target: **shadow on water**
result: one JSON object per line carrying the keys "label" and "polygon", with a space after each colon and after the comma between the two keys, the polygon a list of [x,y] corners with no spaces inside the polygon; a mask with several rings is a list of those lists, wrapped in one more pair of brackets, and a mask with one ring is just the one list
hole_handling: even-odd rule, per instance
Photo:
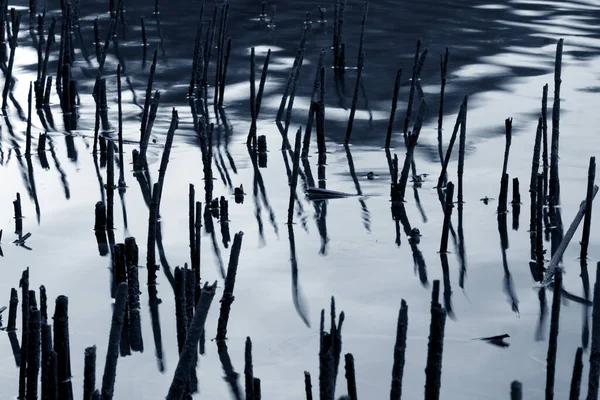
{"label": "shadow on water", "polygon": [[504,272],[503,289],[510,302],[512,311],[518,314],[519,310],[518,306],[519,302],[514,287],[512,276],[509,269],[507,258],[507,250],[509,247],[508,237],[507,218],[508,217],[506,212],[500,212],[497,217],[501,248],[503,270]]}
{"label": "shadow on water", "polygon": [[292,285],[292,297],[295,309],[305,325],[310,328],[310,323],[307,314],[307,306],[299,288],[298,273],[298,265],[296,253],[296,247],[294,233],[293,224],[288,224],[288,234],[290,250],[291,271]]}

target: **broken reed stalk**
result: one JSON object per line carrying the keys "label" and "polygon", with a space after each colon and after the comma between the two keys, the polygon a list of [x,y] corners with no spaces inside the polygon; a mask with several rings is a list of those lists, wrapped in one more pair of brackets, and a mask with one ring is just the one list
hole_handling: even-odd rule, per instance
{"label": "broken reed stalk", "polygon": [[105,204],[101,201],[98,201],[95,206],[95,221],[94,230],[97,232],[101,232],[106,231],[106,208]]}
{"label": "broken reed stalk", "polygon": [[464,169],[464,165],[466,146],[466,129],[467,121],[468,101],[468,97],[466,94],[463,100],[464,107],[461,124],[459,138],[459,152],[457,173],[458,179],[458,192],[457,201],[460,205],[464,203],[463,182]]}
{"label": "broken reed stalk", "polygon": [[250,56],[250,112],[252,121],[251,122],[251,127],[246,141],[247,146],[254,146],[256,142],[256,120],[257,116],[256,107],[256,100],[255,77],[255,48],[252,46]]}
{"label": "broken reed stalk", "polygon": [[283,116],[284,111],[287,100],[290,93],[291,87],[297,73],[297,69],[301,67],[304,51],[307,34],[306,26],[303,31],[301,39],[299,48],[295,57],[293,65],[288,77],[284,91],[276,117],[276,121],[280,122]]}
{"label": "broken reed stalk", "polygon": [[[50,373],[50,354],[52,350],[52,327],[46,322],[42,321],[41,352],[41,399],[48,399],[57,400],[56,387],[54,385],[54,389],[56,396],[53,396],[49,393],[50,389],[50,382],[51,378]],[[54,370],[52,379],[56,379],[56,370]]]}
{"label": "broken reed stalk", "polygon": [[311,375],[308,371],[304,371],[304,376],[305,390],[306,400],[313,400],[312,389]]}
{"label": "broken reed stalk", "polygon": [[27,364],[27,400],[37,400],[39,371],[40,367],[41,335],[41,320],[40,311],[33,305],[29,310],[28,344],[23,344],[23,346],[27,345],[28,347],[27,353],[28,357]]}
{"label": "broken reed stalk", "polygon": [[448,146],[440,174],[438,178],[437,188],[442,188],[446,179],[446,173],[449,163],[454,143],[455,143],[459,130],[460,125],[463,120],[463,115],[466,110],[466,103],[464,99],[460,107],[453,130]]}
{"label": "broken reed stalk", "polygon": [[288,139],[288,130],[291,123],[291,119],[295,97],[297,85],[299,77],[300,71],[304,58],[304,52],[302,52],[300,60],[298,65],[295,71],[290,92],[285,119],[284,126],[283,140],[282,149],[286,149],[291,151],[291,146]]}
{"label": "broken reed stalk", "polygon": [[118,184],[119,188],[123,188],[127,185],[125,184],[124,171],[124,166],[123,133],[123,113],[122,109],[121,76],[121,64],[118,64],[117,69],[117,93],[118,115],[118,139],[119,161],[119,169],[120,171]]}
{"label": "broken reed stalk", "polygon": [[549,201],[551,207],[559,205],[560,189],[560,185],[558,172],[559,150],[559,132],[560,110],[560,102],[561,74],[561,70],[563,47],[564,39],[560,38],[557,44],[556,51],[554,77],[554,96],[552,114],[552,130],[551,143],[550,166],[549,195]]}
{"label": "broken reed stalk", "polygon": [[159,180],[158,178],[159,188],[158,203],[160,209],[160,205],[162,196],[162,191],[168,163],[173,142],[174,135],[179,123],[179,118],[177,110],[173,107],[171,122],[167,134],[160,166],[159,169]]}
{"label": "broken reed stalk", "polygon": [[516,380],[511,383],[511,400],[522,400],[522,383]]}
{"label": "broken reed stalk", "polygon": [[84,377],[83,400],[93,400],[93,394],[96,389],[96,345],[85,348],[84,355]]}
{"label": "broken reed stalk", "polygon": [[425,400],[438,400],[440,395],[443,348],[446,315],[446,311],[439,302],[439,290],[440,284],[439,280],[434,280],[433,285],[431,308],[431,318],[429,339],[428,346],[427,362],[425,370],[426,377],[425,390]]}
{"label": "broken reed stalk", "polygon": [[600,386],[600,262],[597,262],[596,279],[594,287],[594,296],[592,316],[592,335],[590,357],[590,366],[588,382],[588,389],[587,400],[597,400]]}
{"label": "broken reed stalk", "polygon": [[19,399],[24,399],[26,394],[26,371],[28,354],[27,356],[28,346],[27,347],[28,339],[29,317],[29,309],[30,305],[29,298],[29,267],[22,272],[22,276],[19,285],[21,289],[22,307],[21,306],[22,318],[22,328],[21,349],[21,353],[19,377]]}
{"label": "broken reed stalk", "polygon": [[345,375],[347,383],[348,396],[350,400],[358,400],[357,393],[355,372],[354,357],[350,352],[345,355]]}
{"label": "broken reed stalk", "polygon": [[293,158],[293,162],[292,175],[290,185],[290,196],[289,200],[288,209],[287,223],[292,225],[293,221],[293,215],[296,193],[296,189],[298,180],[299,170],[302,130],[302,129],[300,126],[296,134],[295,144]]}
{"label": "broken reed stalk", "polygon": [[499,197],[497,210],[498,214],[506,213],[508,209],[507,208],[508,186],[508,179],[507,170],[508,164],[509,154],[512,138],[512,118],[507,118],[505,121],[505,147],[501,180],[501,185]]}
{"label": "broken reed stalk", "polygon": [[155,50],[153,55],[153,59],[149,74],[143,111],[140,132],[140,150],[139,159],[141,163],[140,165],[145,165],[145,155],[148,144],[149,138],[146,133],[147,132],[148,118],[150,110],[150,103],[152,95],[152,87],[156,68],[157,54],[157,50]]}
{"label": "broken reed stalk", "polygon": [[420,54],[421,41],[419,39],[417,42],[415,54],[413,62],[413,66],[411,84],[409,96],[403,129],[403,135],[406,136],[408,132],[409,123],[412,112],[412,108],[413,104],[416,85],[417,80],[419,79],[420,69],[419,65],[423,66],[422,65],[421,58],[424,63],[427,52],[427,48]]}
{"label": "broken reed stalk", "polygon": [[173,379],[166,399],[170,400],[181,399],[186,387],[187,380],[190,375],[190,369],[192,366],[192,361],[198,348],[198,343],[202,334],[210,306],[215,294],[217,282],[216,281],[210,286],[206,282],[201,293],[200,299],[196,308],[185,342],[184,348],[180,355]]}
{"label": "broken reed stalk", "polygon": [[538,174],[537,179],[537,185],[536,206],[535,231],[536,235],[535,240],[535,252],[536,274],[535,279],[540,282],[544,276],[544,260],[543,237],[543,209],[544,205],[543,196],[544,174]]}
{"label": "broken reed stalk", "polygon": [[188,211],[188,220],[189,236],[190,258],[191,266],[195,271],[195,264],[196,260],[195,249],[196,249],[195,244],[196,240],[195,233],[195,223],[196,219],[195,210],[195,189],[194,185],[190,183],[189,186]]}
{"label": "broken reed stalk", "polygon": [[62,295],[57,297],[56,301],[54,319],[54,343],[53,347],[57,355],[57,368],[58,390],[58,395],[60,399],[73,399],[73,393],[71,379],[70,346],[69,336],[68,315],[68,298]]}
{"label": "broken reed stalk", "polygon": [[126,282],[121,282],[118,287],[115,300],[107,350],[106,360],[104,369],[101,392],[102,394],[102,399],[112,399],[114,392],[114,386],[116,375],[117,362],[119,357],[119,351],[121,336],[124,324],[128,292],[128,286]]}
{"label": "broken reed stalk", "polygon": [[194,253],[196,258],[192,262],[192,267],[195,272],[195,280],[198,287],[196,291],[197,293],[195,304],[198,301],[200,293],[201,271],[201,247],[202,207],[202,203],[198,201],[196,203],[196,207],[195,232],[195,249]]}
{"label": "broken reed stalk", "polygon": [[[585,200],[580,203],[579,210],[568,229],[547,266],[546,273],[542,285],[546,286],[552,282],[552,278],[557,269],[561,268],[559,264],[562,257],[581,221],[584,218],[586,201]],[[594,198],[598,192],[599,188],[596,184],[594,188],[592,199]]]}
{"label": "broken reed stalk", "polygon": [[156,273],[157,269],[156,260],[156,238],[158,222],[158,204],[159,184],[155,183],[153,186],[152,195],[152,200],[149,206],[149,215],[147,249],[147,258],[146,267],[148,272],[147,285],[156,285]]}
{"label": "broken reed stalk", "polygon": [[17,309],[19,300],[18,299],[18,294],[16,288],[11,288],[11,291],[9,307],[9,315],[7,328],[7,332],[12,332],[16,331],[16,327]]}
{"label": "broken reed stalk", "polygon": [[27,117],[26,136],[26,149],[25,153],[26,157],[30,157],[31,155],[31,125],[32,103],[32,96],[33,86],[32,82],[30,82],[28,96],[28,113]]}
{"label": "broken reed stalk", "polygon": [[408,307],[405,300],[402,298],[398,318],[396,335],[396,339],[394,347],[394,361],[392,371],[392,379],[390,397],[391,400],[400,400],[402,395],[402,381],[405,362],[406,345],[408,321]]}
{"label": "broken reed stalk", "polygon": [[453,200],[454,186],[452,182],[448,182],[446,188],[446,196],[444,208],[444,217],[442,233],[439,253],[443,254],[447,253],[448,240],[453,206]]}
{"label": "broken reed stalk", "polygon": [[[225,55],[224,64],[222,70],[222,75],[220,79],[220,88],[219,101],[218,103],[219,107],[223,107],[225,87],[226,83],[227,72],[231,50],[231,37],[229,37],[227,41],[227,45]],[[264,74],[264,68],[263,71]],[[270,53],[270,48],[269,51]],[[261,81],[262,83],[262,78]]]}
{"label": "broken reed stalk", "polygon": [[145,25],[145,21],[143,16],[141,16],[141,27],[142,43],[143,47],[147,47],[148,46],[146,32]]}
{"label": "broken reed stalk", "polygon": [[444,98],[447,76],[447,70],[449,54],[449,50],[450,49],[446,48],[444,56],[440,55],[440,67],[441,81],[440,98],[437,130],[438,150],[440,162],[443,165],[442,138],[443,113],[444,111]]}
{"label": "broken reed stalk", "polygon": [[15,233],[20,237],[22,234],[22,229],[23,219],[20,193],[16,192],[16,199],[13,203],[14,212],[15,226]]}
{"label": "broken reed stalk", "polygon": [[107,211],[107,230],[114,230],[114,191],[115,187],[114,176],[114,143],[109,140],[107,145],[108,149],[107,154],[107,178],[106,189]]}
{"label": "broken reed stalk", "polygon": [[219,315],[216,340],[218,341],[222,341],[226,339],[227,331],[227,325],[232,304],[234,300],[233,292],[234,290],[237,271],[243,236],[243,232],[241,231],[235,234],[230,256],[223,294],[221,301],[220,313]]}
{"label": "broken reed stalk", "polygon": [[398,195],[399,201],[404,201],[405,192],[408,180],[410,169],[414,159],[414,151],[416,147],[423,121],[427,110],[427,106],[424,98],[420,103],[418,113],[413,132],[409,132],[406,137],[406,141],[407,151],[402,170],[400,176],[398,186]]}
{"label": "broken reed stalk", "polygon": [[320,71],[324,64],[325,57],[326,53],[324,49],[321,49],[319,57],[315,74],[315,78],[313,82],[313,88],[310,100],[307,121],[303,141],[302,154],[301,156],[303,159],[308,157],[309,150],[310,146],[310,141],[315,114],[316,109],[318,106],[318,96],[320,89]]}
{"label": "broken reed stalk", "polygon": [[579,347],[576,352],[571,382],[569,400],[578,400],[580,397],[581,382],[583,371],[583,363],[582,359],[583,353],[583,348]]}
{"label": "broken reed stalk", "polygon": [[537,124],[531,171],[529,190],[530,196],[530,226],[529,230],[530,236],[530,252],[531,260],[535,260],[536,256],[536,243],[537,235],[541,235],[543,232],[537,232],[537,202],[540,201],[544,202],[541,196],[538,200],[537,191],[537,184],[540,162],[540,154],[542,135],[542,118],[540,117]]}
{"label": "broken reed stalk", "polygon": [[15,12],[13,7],[11,10],[11,28],[12,30],[9,43],[10,51],[9,62],[6,74],[6,78],[5,83],[2,94],[2,108],[4,111],[7,107],[7,100],[9,91],[12,87],[13,79],[12,75],[14,63],[20,25],[21,19],[21,12]]}
{"label": "broken reed stalk", "polygon": [[144,346],[141,328],[140,301],[139,297],[141,293],[139,286],[138,268],[139,252],[135,237],[127,237],[125,240],[125,256],[127,272],[128,294],[128,311],[130,329],[129,330],[130,342],[132,351],[143,352]]}
{"label": "broken reed stalk", "polygon": [[393,92],[391,109],[389,122],[388,123],[388,127],[385,144],[385,148],[389,149],[391,145],[391,138],[395,116],[397,108],[398,95],[401,81],[402,73],[402,68],[398,68],[396,75]]}
{"label": "broken reed stalk", "polygon": [[[587,258],[589,242],[590,231],[592,212],[592,201],[594,186],[596,165],[595,162],[595,157],[590,157],[588,172],[588,181],[586,199],[586,203],[580,253],[580,267],[585,301],[589,300],[589,289],[590,289],[588,268],[587,265]],[[583,312],[584,319],[583,323],[582,340],[583,349],[587,349],[589,341],[589,320],[587,307],[584,307]]]}
{"label": "broken reed stalk", "polygon": [[258,90],[256,97],[255,110],[255,121],[258,118],[260,111],[267,75],[270,58],[271,53],[271,49],[268,49],[267,54],[264,61],[263,68],[261,73],[261,77]]}
{"label": "broken reed stalk", "polygon": [[324,165],[326,162],[326,152],[325,129],[325,69],[322,65],[319,71],[320,86],[319,84],[319,100],[318,107],[315,108],[316,114],[316,125],[317,141],[318,161],[318,165]]}
{"label": "broken reed stalk", "polygon": [[548,199],[548,174],[549,170],[548,149],[547,115],[548,86],[548,84],[543,85],[542,102],[541,112],[542,124],[542,159],[544,182],[544,187],[543,193],[544,199]]}
{"label": "broken reed stalk", "polygon": [[245,348],[244,376],[245,378],[245,393],[246,399],[255,399],[254,386],[253,366],[252,355],[252,343],[250,337],[246,337]]}
{"label": "broken reed stalk", "polygon": [[350,138],[352,132],[354,120],[357,105],[359,90],[360,92],[361,79],[364,63],[365,56],[364,52],[359,54],[358,64],[357,69],[357,74],[354,92],[353,96],[351,109],[346,132],[345,143],[347,145],[349,144]]}
{"label": "broken reed stalk", "polygon": [[562,270],[558,269],[556,270],[554,280],[554,287],[552,307],[547,359],[547,367],[545,397],[548,400],[552,400],[554,397],[555,372],[556,368],[557,344],[559,331],[559,319],[560,315],[562,282]]}
{"label": "broken reed stalk", "polygon": [[175,309],[176,321],[177,337],[178,353],[181,354],[187,333],[187,326],[186,297],[185,293],[186,281],[186,276],[185,271],[187,270],[176,266],[174,275],[175,279],[174,294],[175,292]]}

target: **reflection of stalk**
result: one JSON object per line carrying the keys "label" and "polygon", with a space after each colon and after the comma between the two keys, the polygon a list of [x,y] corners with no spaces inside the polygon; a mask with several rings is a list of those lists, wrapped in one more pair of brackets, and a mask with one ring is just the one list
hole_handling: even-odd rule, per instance
{"label": "reflection of stalk", "polygon": [[439,294],[439,281],[435,280],[433,284],[431,307],[431,318],[427,358],[427,362],[425,370],[426,377],[425,390],[425,399],[430,400],[435,400],[439,398],[441,383],[441,375],[446,315],[446,310],[443,309],[438,300]]}

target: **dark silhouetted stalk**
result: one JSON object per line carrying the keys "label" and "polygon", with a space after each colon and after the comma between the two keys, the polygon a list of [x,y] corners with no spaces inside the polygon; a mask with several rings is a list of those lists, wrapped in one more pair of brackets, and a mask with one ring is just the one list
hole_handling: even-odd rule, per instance
{"label": "dark silhouetted stalk", "polygon": [[590,367],[589,372],[587,400],[597,400],[598,396],[600,379],[600,262],[597,262],[596,279],[594,287],[594,298],[592,316],[592,330],[590,356]]}
{"label": "dark silhouetted stalk", "polygon": [[217,282],[210,286],[205,282],[192,322],[185,342],[184,349],[181,353],[179,359],[175,372],[174,377],[167,395],[167,400],[181,399],[186,387],[186,383],[190,373],[189,371],[192,366],[192,361],[198,348],[198,343],[203,332],[206,319],[210,306],[215,294]]}
{"label": "dark silhouetted stalk", "polygon": [[345,355],[345,367],[346,371],[345,375],[347,382],[348,396],[350,400],[358,400],[357,393],[355,372],[354,363],[354,357],[350,352]]}
{"label": "dark silhouetted stalk", "polygon": [[[595,162],[595,157],[590,157],[588,173],[588,181],[586,199],[586,204],[583,229],[582,236],[580,254],[580,266],[585,300],[589,300],[589,293],[590,287],[587,263],[587,259],[592,212],[592,203],[594,187],[596,165]],[[582,345],[584,349],[587,349],[589,340],[589,322],[587,306],[583,308],[584,322],[583,320]]]}
{"label": "dark silhouetted stalk", "polygon": [[439,280],[435,280],[433,284],[433,290],[431,306],[431,320],[428,346],[427,363],[425,371],[426,376],[425,391],[425,400],[438,400],[440,395],[443,348],[446,315],[446,311],[443,309],[438,300],[439,294]]}
{"label": "dark silhouetted stalk", "polygon": [[457,173],[458,179],[458,192],[457,201],[460,205],[464,203],[463,183],[464,165],[465,154],[466,146],[466,128],[467,122],[468,100],[468,96],[465,96],[463,100],[464,107],[461,124],[459,138],[459,152]]}
{"label": "dark silhouetted stalk", "polygon": [[580,396],[580,392],[581,382],[583,371],[583,363],[582,359],[583,353],[583,348],[579,347],[576,352],[571,382],[569,400],[579,400]]}
{"label": "dark silhouetted stalk", "polygon": [[543,88],[542,99],[541,115],[542,127],[542,164],[543,168],[542,172],[544,177],[544,181],[543,194],[544,202],[546,202],[549,194],[548,191],[548,180],[549,166],[548,143],[547,120],[547,111],[548,89],[548,84],[545,84]]}
{"label": "dark silhouetted stalk", "polygon": [[245,393],[246,399],[254,399],[254,378],[253,373],[252,350],[252,343],[250,337],[247,337],[245,344],[245,365],[244,369],[245,383]]}
{"label": "dark silhouetted stalk", "polygon": [[107,146],[107,181],[106,185],[107,215],[106,213],[107,230],[111,230],[114,229],[114,191],[115,187],[114,176],[114,144],[112,141],[108,141]]}
{"label": "dark silhouetted stalk", "polygon": [[402,381],[405,362],[406,345],[408,321],[408,307],[404,299],[402,299],[398,317],[396,339],[394,349],[394,360],[392,372],[392,380],[390,398],[392,400],[400,400],[402,393]]}
{"label": "dark silhouetted stalk", "polygon": [[84,381],[83,396],[84,400],[93,400],[93,394],[96,389],[96,345],[85,348],[84,355]]}
{"label": "dark silhouetted stalk", "polygon": [[159,180],[158,178],[159,187],[158,185],[159,190],[158,203],[160,208],[161,201],[162,195],[162,189],[164,185],[164,181],[168,164],[173,141],[174,135],[179,123],[179,118],[177,110],[173,107],[171,122],[167,134],[162,157],[161,162],[159,169]]}
{"label": "dark silhouetted stalk", "polygon": [[395,116],[397,108],[398,93],[400,86],[402,74],[402,68],[398,68],[394,85],[391,109],[389,122],[388,123],[388,127],[385,145],[386,149],[390,148],[391,142],[391,138]]}
{"label": "dark silhouetted stalk", "polygon": [[522,400],[522,383],[518,381],[513,381],[511,384],[511,400]]}
{"label": "dark silhouetted stalk", "polygon": [[115,299],[108,344],[101,391],[103,400],[108,400],[113,398],[114,390],[114,386],[116,375],[117,363],[119,356],[119,350],[122,331],[123,331],[128,292],[128,286],[125,281],[119,284]]}
{"label": "dark silhouetted stalk", "polygon": [[147,285],[156,285],[156,273],[157,269],[156,260],[156,241],[158,218],[158,194],[159,196],[158,182],[153,185],[151,204],[149,206],[149,215],[147,247],[147,258],[146,267],[148,272]]}
{"label": "dark silhouetted stalk", "polygon": [[41,339],[41,396],[42,400],[50,399],[51,397],[49,393],[50,369],[49,371],[50,363],[50,353],[52,350],[52,327],[46,322],[42,321],[41,332],[42,332]]}
{"label": "dark silhouetted stalk", "polygon": [[[440,55],[440,65],[441,79],[440,98],[437,129],[438,151],[440,163],[443,164],[443,153],[442,146],[443,148],[442,137],[443,113],[444,111],[444,99],[445,89],[447,77],[447,68],[448,64],[449,52],[448,48],[446,48],[444,56]],[[460,194],[460,188],[459,191]]]}
{"label": "dark silhouetted stalk", "polygon": [[185,270],[176,266],[174,275],[175,277],[175,285],[174,289],[175,293],[175,309],[177,333],[177,342],[179,354],[181,354],[185,342],[185,338],[187,334],[187,328],[188,324],[187,319],[185,290],[186,281]]}
{"label": "dark silhouetted stalk", "polygon": [[227,327],[231,305],[234,299],[233,293],[235,285],[235,281],[241,249],[243,234],[241,231],[235,235],[231,251],[223,295],[221,301],[220,316],[219,314],[216,340],[221,341],[226,339]]}
{"label": "dark silhouetted stalk", "polygon": [[442,188],[446,179],[446,173],[449,163],[454,143],[458,135],[460,125],[463,120],[463,116],[466,111],[466,103],[464,100],[459,110],[457,117],[449,143],[444,160],[440,174],[438,178],[437,187]]}
{"label": "dark silhouetted stalk", "polygon": [[121,66],[122,65],[118,64],[117,69],[117,92],[118,114],[118,139],[119,161],[119,170],[120,168],[119,183],[118,181],[119,188],[125,188],[124,167],[123,135],[123,118],[122,105],[121,82]]}
{"label": "dark silhouetted stalk", "polygon": [[139,286],[138,268],[138,247],[134,237],[129,237],[125,239],[125,255],[127,272],[128,294],[128,310],[129,318],[131,351],[143,352],[144,348],[141,327],[140,304],[139,294],[141,294]]}
{"label": "dark silhouetted stalk", "polygon": [[552,114],[552,130],[551,143],[550,166],[549,193],[549,202],[551,207],[556,206],[560,204],[560,187],[558,171],[559,151],[559,132],[560,110],[560,102],[561,74],[563,46],[563,41],[562,37],[557,43],[555,63],[554,78],[555,87],[554,88],[554,96]]}
{"label": "dark silhouetted stalk", "polygon": [[27,371],[28,349],[29,314],[29,309],[30,305],[29,298],[29,267],[23,271],[19,286],[21,288],[22,320],[21,354],[19,377],[19,399],[25,399],[27,385],[26,387]]}
{"label": "dark silhouetted stalk", "polygon": [[147,134],[147,128],[150,109],[150,105],[152,94],[152,88],[156,66],[157,54],[157,50],[154,50],[153,61],[150,70],[146,92],[146,94],[143,111],[142,118],[140,133],[140,152],[139,157],[140,165],[145,165],[145,155],[148,144],[149,138]]}
{"label": "dark silhouetted stalk", "polygon": [[562,283],[562,269],[556,269],[554,277],[554,286],[550,328],[547,358],[547,367],[545,395],[546,400],[552,400],[554,397],[554,389],[555,377],[556,363],[557,345],[559,330],[560,306]]}
{"label": "dark silhouetted stalk", "polygon": [[313,400],[312,389],[311,376],[309,372],[305,371],[304,372],[304,376],[305,390],[306,400]]}
{"label": "dark silhouetted stalk", "polygon": [[348,146],[353,127],[354,119],[356,111],[358,96],[360,89],[361,79],[364,63],[365,56],[364,53],[360,53],[358,60],[357,73],[356,81],[350,113],[346,132],[345,143]]}
{"label": "dark silhouetted stalk", "polygon": [[501,180],[501,184],[500,193],[498,199],[498,206],[497,211],[499,214],[507,212],[508,183],[508,179],[507,170],[508,164],[509,154],[512,138],[512,118],[507,118],[505,121],[505,148],[503,166]]}
{"label": "dark silhouetted stalk", "polygon": [[310,141],[312,130],[316,109],[318,106],[318,95],[320,91],[320,71],[323,66],[326,53],[324,49],[321,49],[319,57],[315,74],[315,78],[313,82],[313,88],[310,100],[308,115],[307,120],[303,142],[302,154],[302,158],[307,158],[308,156],[310,145]]}
{"label": "dark silhouetted stalk", "polygon": [[69,337],[68,314],[68,298],[63,295],[57,297],[56,301],[54,319],[54,349],[57,355],[57,364],[58,394],[59,399],[73,399],[73,393],[71,381],[70,344]]}
{"label": "dark silhouetted stalk", "polygon": [[18,293],[15,288],[11,288],[10,300],[9,307],[9,315],[7,328],[7,332],[12,332],[16,331],[16,327],[17,309],[19,300],[18,299]]}
{"label": "dark silhouetted stalk", "polygon": [[293,158],[293,162],[292,175],[290,185],[290,195],[288,208],[288,212],[287,223],[292,225],[293,221],[293,214],[296,195],[296,190],[298,178],[299,171],[300,153],[301,146],[302,128],[300,127],[296,134],[295,144]]}
{"label": "dark silhouetted stalk", "polygon": [[29,310],[28,345],[27,355],[28,357],[27,364],[27,400],[37,400],[39,371],[40,367],[41,345],[41,320],[40,311],[33,305]]}

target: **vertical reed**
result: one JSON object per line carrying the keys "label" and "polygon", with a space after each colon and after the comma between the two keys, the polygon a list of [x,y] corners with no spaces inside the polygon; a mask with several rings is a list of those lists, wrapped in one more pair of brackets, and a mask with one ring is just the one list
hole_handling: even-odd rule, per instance
{"label": "vertical reed", "polygon": [[114,394],[114,386],[116,375],[117,362],[119,357],[119,351],[121,336],[124,325],[125,314],[127,301],[128,287],[126,281],[119,284],[115,299],[108,344],[101,391],[103,400],[112,399]]}
{"label": "vertical reed", "polygon": [[[589,293],[590,287],[589,280],[589,276],[587,264],[587,259],[592,213],[592,206],[594,186],[596,165],[595,162],[595,157],[590,157],[588,172],[588,180],[584,221],[582,236],[580,254],[580,261],[581,277],[583,285],[584,297],[586,301],[589,300]],[[589,340],[589,322],[587,306],[583,307],[583,313],[584,319],[582,335],[582,344],[584,349],[587,349]]]}
{"label": "vertical reed", "polygon": [[[457,173],[458,179],[458,193],[457,200],[459,204],[464,204],[463,189],[464,161],[465,157],[466,145],[466,131],[467,119],[468,101],[468,97],[469,96],[465,95],[463,101],[464,106],[461,124],[460,128],[459,141],[459,152]],[[447,58],[446,61],[447,64]]]}
{"label": "vertical reed", "polygon": [[551,143],[550,166],[549,195],[550,207],[559,205],[560,189],[558,170],[559,152],[559,137],[560,105],[561,73],[563,46],[564,39],[560,38],[557,44],[555,61],[554,80],[555,85],[554,90],[554,96],[552,114],[552,130]]}
{"label": "vertical reed", "polygon": [[73,393],[71,379],[70,347],[68,318],[68,298],[63,295],[57,297],[56,301],[54,319],[54,351],[56,351],[57,357],[56,371],[58,382],[58,395],[59,399],[73,399]]}
{"label": "vertical reed", "polygon": [[195,313],[185,342],[184,349],[181,353],[179,359],[175,372],[174,377],[167,395],[167,400],[181,399],[182,395],[185,390],[186,385],[186,381],[189,376],[189,370],[192,364],[193,357],[197,351],[199,340],[203,330],[208,312],[215,293],[217,281],[211,287],[205,282]]}
{"label": "vertical reed", "polygon": [[398,68],[396,75],[393,92],[391,109],[389,122],[388,123],[388,127],[385,145],[386,149],[390,148],[391,142],[391,138],[397,105],[398,96],[402,74],[402,68]]}
{"label": "vertical reed", "polygon": [[559,322],[561,301],[562,279],[562,270],[557,267],[554,277],[554,286],[552,307],[549,340],[548,346],[545,397],[548,400],[552,400],[554,397],[555,374],[556,368],[557,345],[559,330]]}
{"label": "vertical reed", "polygon": [[347,382],[348,396],[350,400],[358,400],[357,393],[355,372],[354,357],[350,352],[345,355],[345,366],[346,372],[345,374]]}
{"label": "vertical reed", "polygon": [[408,321],[408,307],[404,299],[402,299],[398,318],[395,344],[394,349],[394,360],[392,372],[392,380],[390,396],[390,400],[400,400],[402,393],[402,381],[405,362],[406,345]]}
{"label": "vertical reed", "polygon": [[590,360],[589,358],[590,365],[588,381],[588,387],[587,400],[598,400],[599,382],[600,384],[600,262],[597,262],[596,279],[594,287],[594,296],[592,316],[592,332],[591,339]]}
{"label": "vertical reed", "polygon": [[295,144],[293,158],[293,164],[292,175],[290,185],[290,196],[289,200],[288,209],[287,224],[293,224],[293,214],[296,195],[296,190],[298,178],[299,170],[300,153],[302,132],[302,128],[300,127],[296,134]]}
{"label": "vertical reed", "polygon": [[246,399],[255,399],[254,390],[254,378],[253,373],[252,350],[252,343],[250,337],[247,337],[245,344],[245,362],[244,366],[245,386],[245,393]]}
{"label": "vertical reed", "polygon": [[223,294],[221,301],[221,305],[218,323],[216,340],[221,341],[226,339],[227,329],[227,325],[231,308],[234,298],[233,293],[235,285],[235,281],[241,249],[243,234],[241,231],[235,235],[230,256]]}
{"label": "vertical reed", "polygon": [[569,400],[578,400],[580,397],[580,392],[581,382],[583,371],[583,363],[582,359],[583,355],[583,348],[579,347],[576,352],[571,382]]}
{"label": "vertical reed", "polygon": [[511,400],[522,400],[522,383],[516,380],[511,383]]}
{"label": "vertical reed", "polygon": [[93,400],[93,394],[96,389],[96,345],[85,348],[84,355],[84,381],[83,396],[84,400]]}
{"label": "vertical reed", "polygon": [[508,181],[507,169],[508,165],[509,152],[511,144],[512,138],[512,118],[507,118],[505,121],[505,147],[503,165],[501,180],[501,185],[498,203],[498,207],[497,212],[500,214],[507,212]]}
{"label": "vertical reed", "polygon": [[432,300],[431,305],[431,320],[428,346],[427,363],[425,370],[426,379],[425,388],[425,400],[437,400],[440,396],[442,362],[444,333],[445,329],[446,313],[438,301],[439,293],[439,280],[435,280],[433,284]]}
{"label": "vertical reed", "polygon": [[30,305],[29,298],[29,267],[23,271],[19,286],[21,287],[22,309],[21,308],[22,316],[22,327],[21,350],[20,368],[19,377],[19,399],[25,399],[26,389],[28,351],[28,347],[29,309]]}
{"label": "vertical reed", "polygon": [[[441,79],[440,98],[437,129],[438,149],[440,163],[443,164],[443,155],[442,146],[443,148],[442,137],[443,113],[444,111],[444,99],[445,89],[447,77],[447,68],[448,64],[449,52],[448,48],[446,48],[444,56],[440,55],[440,67]],[[460,194],[460,188],[459,191]]]}
{"label": "vertical reed", "polygon": [[345,140],[344,144],[349,145],[350,137],[352,132],[354,120],[357,104],[358,96],[360,89],[361,79],[364,63],[365,56],[364,53],[360,53],[358,59],[357,74],[355,86],[350,114],[347,127]]}

